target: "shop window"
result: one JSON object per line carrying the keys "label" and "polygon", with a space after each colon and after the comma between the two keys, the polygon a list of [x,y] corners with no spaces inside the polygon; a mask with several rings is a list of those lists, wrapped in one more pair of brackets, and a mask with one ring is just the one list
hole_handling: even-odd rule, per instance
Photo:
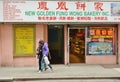
{"label": "shop window", "polygon": [[115,50],[114,45],[115,47],[114,43],[115,39],[114,41],[115,37],[115,28],[113,27],[90,27],[88,28],[87,43],[87,54],[90,55],[114,55],[115,54]]}

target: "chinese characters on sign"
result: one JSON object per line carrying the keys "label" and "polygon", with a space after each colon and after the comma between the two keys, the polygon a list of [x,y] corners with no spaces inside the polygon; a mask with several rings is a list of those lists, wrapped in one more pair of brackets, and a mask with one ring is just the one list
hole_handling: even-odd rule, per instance
{"label": "chinese characters on sign", "polygon": [[[100,38],[101,36],[103,39],[104,37],[113,37],[113,29],[112,28],[102,28],[100,27],[100,28],[91,28],[89,33],[90,33],[90,36],[92,36],[92,37]],[[101,28],[101,29],[100,29]]]}
{"label": "chinese characters on sign", "polygon": [[[59,10],[69,10],[69,8],[67,8],[66,4],[67,6],[67,2],[63,1],[59,1],[57,2],[58,6],[58,7],[54,9]],[[76,9],[85,11],[87,6],[85,2],[75,2],[77,3],[73,2],[76,8]],[[38,8],[36,9],[45,10],[49,10],[49,8],[47,6],[47,2],[43,1],[39,2],[38,3]],[[94,4],[94,9],[97,11],[103,11],[102,5],[103,7],[103,2],[93,2]]]}
{"label": "chinese characters on sign", "polygon": [[55,21],[62,22],[116,22],[114,21],[119,22],[120,20],[120,15],[119,10],[120,4],[118,1],[117,3],[113,2],[89,2],[71,1],[29,1],[25,0],[13,1],[14,0],[9,1],[5,0],[0,2],[1,3],[3,7],[1,7],[3,12],[3,18],[0,18],[4,20],[2,21],[11,22],[22,22],[20,21],[27,22],[57,22]]}

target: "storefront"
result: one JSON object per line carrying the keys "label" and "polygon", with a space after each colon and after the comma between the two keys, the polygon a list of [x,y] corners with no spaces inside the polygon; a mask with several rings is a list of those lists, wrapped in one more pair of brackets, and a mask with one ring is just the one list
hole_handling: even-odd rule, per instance
{"label": "storefront", "polygon": [[30,1],[26,0],[12,1],[2,0],[0,3],[1,12],[0,15],[0,66],[37,66],[38,62],[36,56],[36,49],[38,45],[38,40],[42,39],[49,44],[50,51],[52,58],[51,63],[54,64],[109,64],[120,64],[120,46],[119,48],[120,42],[120,16],[119,9],[120,7],[119,2],[94,2],[96,1],[90,2],[68,1]]}
{"label": "storefront", "polygon": [[[106,61],[105,61],[107,57],[107,59],[111,58],[110,62],[111,61],[115,63],[117,63],[117,44],[116,44],[118,40],[117,41],[117,36],[118,32],[117,31],[118,29],[116,25],[109,25],[105,24],[106,25],[84,25],[80,26],[82,25],[75,26],[73,25],[72,27],[72,24],[68,30],[69,38],[69,63],[82,63],[82,64],[86,63],[90,63],[90,62],[95,64],[96,62],[100,64],[104,63],[105,65]],[[93,57],[92,61],[88,59],[91,58]],[[98,58],[98,59],[95,58],[99,57]],[[93,60],[97,59],[96,60],[96,61]],[[105,58],[105,60],[103,59]]]}

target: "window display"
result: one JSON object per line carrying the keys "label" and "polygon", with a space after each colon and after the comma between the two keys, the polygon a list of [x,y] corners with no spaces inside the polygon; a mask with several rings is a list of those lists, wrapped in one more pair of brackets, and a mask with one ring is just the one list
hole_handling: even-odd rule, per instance
{"label": "window display", "polygon": [[75,29],[73,30],[72,28],[72,31],[70,35],[70,40],[71,44],[70,48],[71,47],[70,51],[74,54],[78,54],[78,55],[86,53],[84,52],[85,50],[85,29]]}
{"label": "window display", "polygon": [[69,30],[69,36],[70,42],[69,40],[70,44],[69,49],[70,53],[68,54],[70,54],[69,59],[70,57],[70,63],[85,63],[85,28],[73,28],[75,29],[71,28]]}
{"label": "window display", "polygon": [[112,42],[90,42],[88,45],[89,50],[88,48],[89,51],[88,54],[92,54],[105,55],[109,54],[112,55],[113,53],[113,49]]}
{"label": "window display", "polygon": [[88,29],[87,42],[87,47],[88,45],[87,54],[90,55],[113,55],[114,53],[114,45],[115,47],[114,42],[115,31],[114,27],[91,27]]}

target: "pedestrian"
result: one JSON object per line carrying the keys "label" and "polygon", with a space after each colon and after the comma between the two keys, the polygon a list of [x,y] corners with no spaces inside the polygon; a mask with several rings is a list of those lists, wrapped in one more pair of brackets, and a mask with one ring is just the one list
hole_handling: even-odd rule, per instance
{"label": "pedestrian", "polygon": [[37,57],[39,61],[38,64],[39,62],[39,72],[38,70],[39,73],[44,70],[42,69],[45,68],[45,64],[44,61],[42,65],[41,63],[42,57],[43,56],[42,53],[42,45],[40,41],[39,40],[39,45],[37,49]]}
{"label": "pedestrian", "polygon": [[[46,66],[45,69],[46,70],[48,68],[52,69],[50,70],[53,71],[53,69],[48,58],[49,52],[48,44],[42,40],[40,42],[42,45],[42,56],[43,54],[41,61],[41,66],[44,62]],[[43,69],[45,68],[40,68]]]}

